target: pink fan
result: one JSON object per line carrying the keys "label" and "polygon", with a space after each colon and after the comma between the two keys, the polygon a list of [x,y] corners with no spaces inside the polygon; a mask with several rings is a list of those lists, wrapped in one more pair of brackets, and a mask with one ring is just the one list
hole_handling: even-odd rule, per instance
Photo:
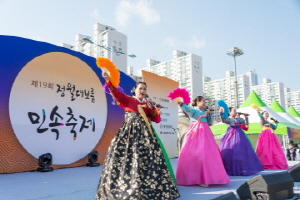
{"label": "pink fan", "polygon": [[167,97],[169,97],[173,102],[173,100],[178,102],[179,101],[184,103],[185,104],[189,104],[190,102],[190,97],[189,93],[186,89],[182,88],[178,88],[169,93]]}

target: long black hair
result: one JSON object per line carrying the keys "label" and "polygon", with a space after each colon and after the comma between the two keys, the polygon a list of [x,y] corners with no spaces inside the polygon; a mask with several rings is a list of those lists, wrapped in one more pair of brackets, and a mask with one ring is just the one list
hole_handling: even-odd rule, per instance
{"label": "long black hair", "polygon": [[231,110],[235,108],[236,107],[229,107],[229,111],[228,116],[230,116],[230,114]]}
{"label": "long black hair", "polygon": [[236,107],[229,107],[229,112],[232,112],[230,111]]}
{"label": "long black hair", "polygon": [[194,108],[197,104],[197,102],[203,101],[201,100],[205,98],[202,96],[198,96],[193,100],[192,105]]}
{"label": "long black hair", "polygon": [[139,81],[141,82],[137,82],[135,86],[132,88],[131,92],[135,97],[135,90],[139,84],[142,84],[146,85],[147,88],[147,86],[146,82],[143,82]]}

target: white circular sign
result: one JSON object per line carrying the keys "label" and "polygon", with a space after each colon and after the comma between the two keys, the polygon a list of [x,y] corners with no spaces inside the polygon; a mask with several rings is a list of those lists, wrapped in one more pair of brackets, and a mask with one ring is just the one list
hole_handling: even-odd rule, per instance
{"label": "white circular sign", "polygon": [[69,164],[75,162],[88,154],[96,145],[101,137],[105,127],[107,115],[107,110],[106,97],[99,79],[92,69],[84,62],[78,58],[69,54],[58,52],[51,52],[35,58],[24,67],[17,76],[12,88],[9,101],[9,112],[12,126],[17,137],[20,142],[27,151],[37,158],[44,153],[51,153],[53,157],[53,164]]}

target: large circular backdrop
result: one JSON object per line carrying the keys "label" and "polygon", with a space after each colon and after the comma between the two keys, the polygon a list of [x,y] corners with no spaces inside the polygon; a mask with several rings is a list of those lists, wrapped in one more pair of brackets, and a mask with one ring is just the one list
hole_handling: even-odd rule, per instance
{"label": "large circular backdrop", "polygon": [[77,57],[61,52],[50,52],[34,58],[20,71],[13,84],[9,100],[9,113],[12,126],[17,138],[26,150],[36,158],[45,153],[51,152],[53,159],[53,164],[69,164],[75,162],[88,154],[96,145],[99,141],[105,128],[107,112],[106,97],[102,89],[102,85],[98,77],[88,65]]}

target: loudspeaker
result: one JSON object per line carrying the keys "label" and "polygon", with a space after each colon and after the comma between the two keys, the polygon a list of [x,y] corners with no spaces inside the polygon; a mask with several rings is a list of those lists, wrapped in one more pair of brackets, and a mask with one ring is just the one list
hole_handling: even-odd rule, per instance
{"label": "loudspeaker", "polygon": [[293,193],[294,181],[290,174],[286,171],[285,172],[273,173],[274,174],[259,175],[254,177],[243,184],[237,189],[237,192],[241,200],[254,200],[258,199],[267,200],[278,200],[289,199],[293,197]]}
{"label": "loudspeaker", "polygon": [[229,192],[231,193],[224,194],[216,197],[212,199],[209,200],[238,200],[236,196],[233,192]]}
{"label": "loudspeaker", "polygon": [[292,167],[288,170],[288,172],[292,177],[295,183],[296,182],[300,182],[300,163],[298,164],[297,164]]}

